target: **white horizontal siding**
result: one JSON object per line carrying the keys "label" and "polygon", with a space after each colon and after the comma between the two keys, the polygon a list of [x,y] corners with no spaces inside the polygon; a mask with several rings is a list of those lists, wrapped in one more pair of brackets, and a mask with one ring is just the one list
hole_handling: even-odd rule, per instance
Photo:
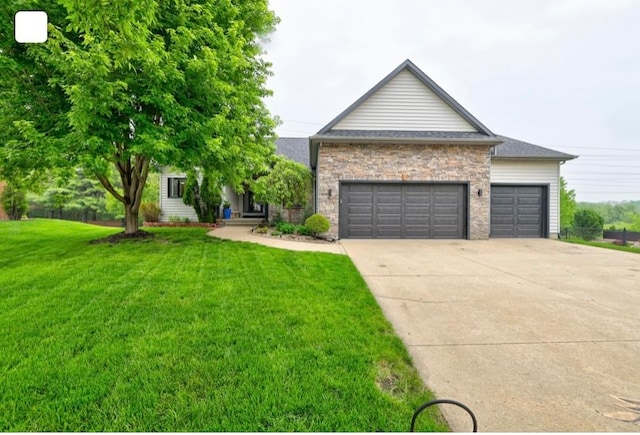
{"label": "white horizontal siding", "polygon": [[185,205],[182,198],[168,198],[168,178],[181,177],[187,177],[184,173],[174,171],[170,168],[165,168],[161,169],[160,178],[160,194],[159,203],[161,210],[161,215],[160,220],[163,222],[168,222],[170,217],[174,216],[188,219],[193,222],[199,221],[193,207]]}
{"label": "white horizontal siding", "polygon": [[532,184],[549,185],[549,231],[551,237],[559,233],[559,163],[555,161],[510,161],[492,160],[491,165],[491,173],[490,177],[491,183]]}
{"label": "white horizontal siding", "polygon": [[336,125],[332,129],[357,130],[390,130],[413,131],[446,131],[473,132],[478,131],[472,126],[420,80],[409,71],[404,70],[382,87]]}

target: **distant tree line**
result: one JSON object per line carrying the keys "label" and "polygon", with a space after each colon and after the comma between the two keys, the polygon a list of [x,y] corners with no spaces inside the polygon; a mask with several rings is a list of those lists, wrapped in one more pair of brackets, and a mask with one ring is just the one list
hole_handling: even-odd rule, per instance
{"label": "distant tree line", "polygon": [[577,202],[575,198],[575,191],[568,188],[565,178],[561,177],[560,184],[561,189],[560,196],[560,211],[561,231],[567,234],[566,229],[571,228],[574,235],[587,239],[593,239],[601,236],[602,229],[621,229],[625,228],[630,231],[640,231],[640,201],[623,201],[617,202],[613,201],[601,202]]}

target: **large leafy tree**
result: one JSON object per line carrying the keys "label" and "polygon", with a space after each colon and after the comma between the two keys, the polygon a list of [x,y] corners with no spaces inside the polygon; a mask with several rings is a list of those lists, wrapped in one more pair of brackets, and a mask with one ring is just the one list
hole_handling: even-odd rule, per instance
{"label": "large leafy tree", "polygon": [[267,174],[260,177],[253,183],[252,189],[255,195],[255,199],[261,202],[281,205],[289,211],[289,222],[291,222],[291,208],[299,206],[305,206],[310,196],[312,187],[311,183],[312,177],[309,168],[302,164],[282,156],[274,156],[273,161],[273,167]]}
{"label": "large leafy tree", "polygon": [[561,228],[566,228],[572,226],[577,207],[574,190],[568,188],[567,183],[564,177],[560,177],[560,222]]}
{"label": "large leafy tree", "polygon": [[[9,131],[0,134],[0,157],[8,156],[11,163],[2,166],[2,176],[14,178],[33,176],[41,168],[78,164],[98,179],[105,189],[124,206],[126,234],[138,231],[138,213],[151,163],[170,165],[186,170],[196,167],[217,171],[227,183],[239,188],[252,174],[264,171],[267,157],[273,153],[273,122],[261,99],[270,93],[264,88],[270,65],[260,58],[259,38],[272,30],[277,18],[268,10],[267,0],[122,0],[115,2],[92,0],[27,0],[2,6],[3,23],[10,22],[17,9],[43,9],[50,14],[49,39],[47,43],[22,46],[2,37],[0,64],[3,70],[0,80],[0,121]],[[108,175],[110,165],[116,168],[120,183],[113,183]]]}

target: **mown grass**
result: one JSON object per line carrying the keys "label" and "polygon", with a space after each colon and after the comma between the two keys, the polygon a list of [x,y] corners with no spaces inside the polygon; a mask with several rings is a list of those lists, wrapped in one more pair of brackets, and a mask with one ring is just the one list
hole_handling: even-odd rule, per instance
{"label": "mown grass", "polygon": [[587,241],[577,238],[571,238],[567,239],[560,239],[565,242],[578,244],[597,247],[627,252],[633,253],[640,254],[640,248],[635,247],[631,246],[625,246],[617,245],[611,242],[595,241]]}
{"label": "mown grass", "polygon": [[[351,261],[345,256],[284,251],[245,243],[227,242],[206,236],[203,229],[169,228],[150,229],[157,236],[147,241],[89,245],[88,241],[112,234],[118,230],[60,221],[0,222],[0,403],[0,431],[407,431],[413,409],[432,397],[420,381],[400,340],[396,337]],[[420,430],[448,430],[439,416],[434,414],[420,419]]]}

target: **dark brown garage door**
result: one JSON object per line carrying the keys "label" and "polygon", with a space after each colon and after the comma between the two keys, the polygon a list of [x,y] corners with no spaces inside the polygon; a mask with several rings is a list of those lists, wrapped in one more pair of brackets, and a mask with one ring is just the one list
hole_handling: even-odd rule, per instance
{"label": "dark brown garage door", "polygon": [[491,185],[491,237],[498,238],[535,238],[544,237],[545,231],[546,201],[546,188],[542,186],[519,186]]}
{"label": "dark brown garage door", "polygon": [[465,185],[377,183],[342,183],[340,194],[340,238],[437,238],[456,239],[465,237]]}

